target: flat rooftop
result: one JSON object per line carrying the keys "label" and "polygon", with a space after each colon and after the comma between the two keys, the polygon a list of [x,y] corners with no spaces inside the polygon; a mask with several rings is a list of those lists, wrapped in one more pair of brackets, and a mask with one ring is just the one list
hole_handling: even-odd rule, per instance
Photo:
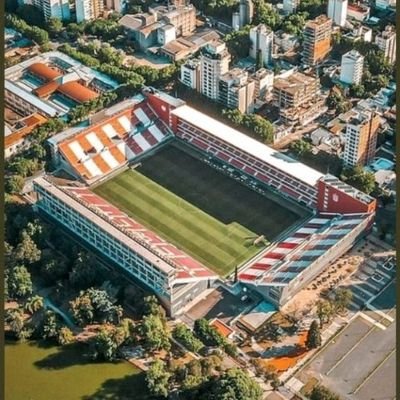
{"label": "flat rooftop", "polygon": [[172,111],[172,114],[185,121],[235,147],[282,171],[306,184],[314,187],[317,183],[324,175],[298,161],[291,158],[280,152],[275,150],[268,146],[222,123],[187,105],[183,105]]}

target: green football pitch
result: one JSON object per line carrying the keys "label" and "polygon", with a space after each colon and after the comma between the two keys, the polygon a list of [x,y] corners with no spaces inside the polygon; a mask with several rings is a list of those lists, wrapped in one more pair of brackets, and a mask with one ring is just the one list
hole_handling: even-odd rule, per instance
{"label": "green football pitch", "polygon": [[92,190],[137,220],[221,275],[225,276],[233,271],[236,265],[240,265],[261,250],[263,245],[254,245],[254,240],[261,235],[270,240],[304,216],[305,212],[301,209],[294,211],[281,204],[286,200],[267,198],[257,193],[222,174],[173,145],[169,145],[142,162],[136,169],[125,171],[98,186]]}

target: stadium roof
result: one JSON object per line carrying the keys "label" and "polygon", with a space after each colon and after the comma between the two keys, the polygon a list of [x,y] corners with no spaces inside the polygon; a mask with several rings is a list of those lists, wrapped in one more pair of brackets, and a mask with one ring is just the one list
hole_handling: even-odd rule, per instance
{"label": "stadium roof", "polygon": [[244,134],[218,121],[187,105],[184,105],[172,111],[173,114],[195,126],[232,145],[271,165],[276,168],[309,185],[315,186],[323,174],[287,156],[280,152],[275,150]]}
{"label": "stadium roof", "polygon": [[356,235],[355,231],[366,219],[370,218],[371,214],[348,214],[346,215],[321,213],[308,221],[288,237],[270,247],[259,257],[240,272],[238,277],[240,281],[257,285],[274,286],[283,286],[287,285],[310,267],[315,262],[319,259],[325,256],[326,252],[350,235]]}
{"label": "stadium roof", "polygon": [[54,68],[50,67],[43,63],[37,62],[30,65],[29,64],[28,70],[32,73],[40,77],[49,81],[59,77],[64,74]]}
{"label": "stadium roof", "polygon": [[44,188],[87,219],[144,258],[161,271],[170,276],[177,283],[187,283],[205,279],[214,279],[217,275],[179,249],[166,241],[103,199],[95,194],[85,187],[58,187],[42,177],[35,179],[35,183]]}

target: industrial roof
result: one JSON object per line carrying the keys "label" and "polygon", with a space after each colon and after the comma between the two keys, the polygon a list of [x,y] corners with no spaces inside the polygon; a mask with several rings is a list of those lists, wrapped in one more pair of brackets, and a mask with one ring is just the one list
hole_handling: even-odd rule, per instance
{"label": "industrial roof", "polygon": [[184,105],[172,111],[173,114],[180,118],[214,136],[238,148],[301,181],[311,186],[315,186],[323,174],[291,158],[280,152],[275,150],[244,134],[218,121],[187,105]]}
{"label": "industrial roof", "polygon": [[30,65],[29,64],[28,70],[32,73],[40,77],[49,81],[54,79],[62,75],[62,73],[54,68],[52,68],[43,63],[38,62]]}
{"label": "industrial roof", "polygon": [[28,92],[23,90],[9,80],[5,80],[4,84],[5,90],[9,91],[28,102],[49,116],[54,117],[59,113],[59,110],[51,106],[34,95]]}
{"label": "industrial roof", "polygon": [[83,102],[89,101],[99,96],[99,94],[75,81],[70,81],[59,86],[58,91],[76,101],[80,103],[85,103]]}

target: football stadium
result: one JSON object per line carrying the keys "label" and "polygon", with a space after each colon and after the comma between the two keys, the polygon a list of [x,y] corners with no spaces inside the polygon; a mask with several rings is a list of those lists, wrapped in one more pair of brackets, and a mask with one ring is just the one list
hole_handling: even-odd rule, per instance
{"label": "football stadium", "polygon": [[37,178],[34,182],[37,209],[65,227],[158,296],[171,316],[179,315],[187,304],[199,296],[217,279],[227,279],[251,287],[276,306],[282,306],[327,266],[351,247],[371,226],[376,205],[374,199],[329,175],[324,175],[186,105],[183,101],[152,89],[145,89],[142,94],[102,111],[91,119],[89,126],[70,129],[51,138],[49,142],[54,162],[77,179],[61,185],[49,176]]}

